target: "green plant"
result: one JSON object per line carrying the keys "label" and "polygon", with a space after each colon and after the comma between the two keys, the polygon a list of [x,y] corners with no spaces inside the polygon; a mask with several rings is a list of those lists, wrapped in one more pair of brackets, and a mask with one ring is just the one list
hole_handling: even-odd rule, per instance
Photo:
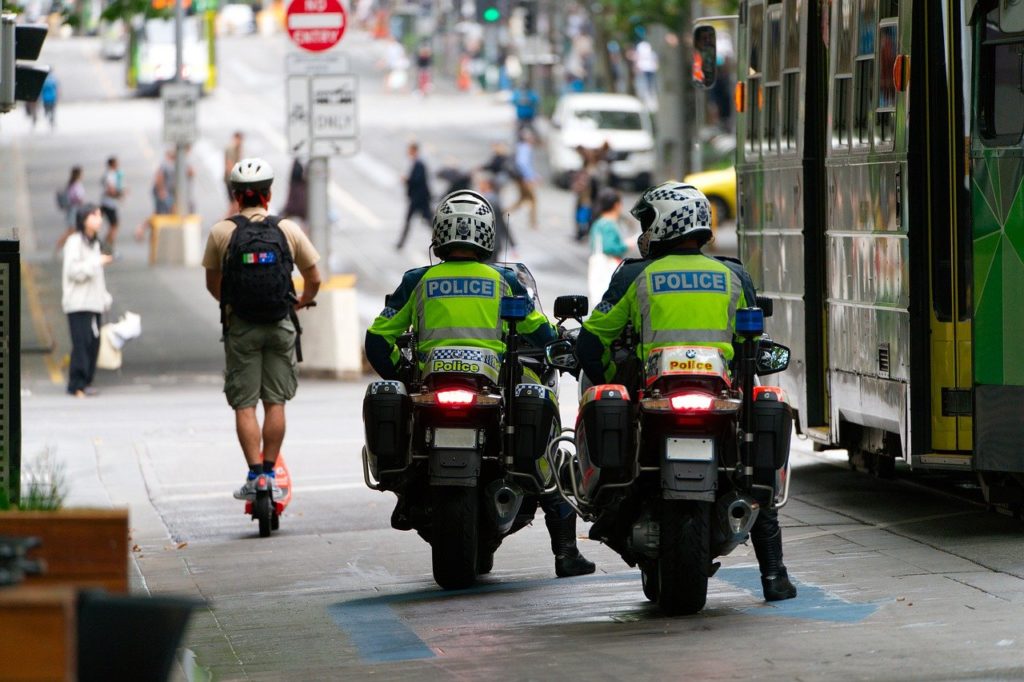
{"label": "green plant", "polygon": [[55,457],[53,448],[47,447],[28,464],[23,471],[23,490],[18,508],[23,511],[50,511],[60,509],[67,495],[66,465]]}

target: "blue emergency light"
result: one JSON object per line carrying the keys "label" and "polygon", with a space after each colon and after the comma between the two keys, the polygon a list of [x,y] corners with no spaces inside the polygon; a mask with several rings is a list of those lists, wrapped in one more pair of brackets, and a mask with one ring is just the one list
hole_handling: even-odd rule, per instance
{"label": "blue emergency light", "polygon": [[736,333],[742,336],[756,336],[761,335],[764,331],[764,315],[762,309],[754,307],[755,308],[745,308],[737,310],[735,328]]}
{"label": "blue emergency light", "polygon": [[521,321],[525,319],[530,311],[530,307],[529,300],[523,296],[518,296],[514,297],[501,297],[499,312],[501,319],[507,321]]}

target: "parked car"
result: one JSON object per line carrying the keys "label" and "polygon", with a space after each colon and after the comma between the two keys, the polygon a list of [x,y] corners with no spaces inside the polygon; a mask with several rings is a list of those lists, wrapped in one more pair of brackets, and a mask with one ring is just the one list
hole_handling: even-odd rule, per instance
{"label": "parked car", "polygon": [[559,101],[551,120],[553,129],[547,138],[547,155],[553,179],[559,186],[568,187],[573,173],[581,168],[582,160],[576,148],[596,149],[608,143],[611,154],[611,172],[614,180],[631,182],[640,190],[650,185],[655,164],[654,141],[650,116],[640,99],[627,95],[599,93],[565,94]]}
{"label": "parked car", "polygon": [[102,21],[99,29],[101,49],[101,54],[104,59],[113,60],[119,60],[125,57],[127,49],[127,34],[123,20],[118,19],[112,22]]}
{"label": "parked car", "polygon": [[257,27],[255,13],[251,5],[240,3],[231,3],[223,6],[219,12],[217,20],[218,34],[248,35],[256,32]]}
{"label": "parked car", "polygon": [[701,172],[685,176],[684,182],[693,185],[704,193],[708,197],[712,211],[712,224],[717,227],[724,221],[735,219],[737,209],[736,176],[734,166],[724,169]]}

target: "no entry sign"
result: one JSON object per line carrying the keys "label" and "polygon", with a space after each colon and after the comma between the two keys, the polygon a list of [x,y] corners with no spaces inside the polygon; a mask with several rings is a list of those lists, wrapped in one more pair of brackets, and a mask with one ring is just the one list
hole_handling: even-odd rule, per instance
{"label": "no entry sign", "polygon": [[337,44],[345,32],[347,21],[345,10],[338,0],[292,0],[288,7],[286,17],[286,25],[291,40],[301,48],[315,52],[326,50]]}

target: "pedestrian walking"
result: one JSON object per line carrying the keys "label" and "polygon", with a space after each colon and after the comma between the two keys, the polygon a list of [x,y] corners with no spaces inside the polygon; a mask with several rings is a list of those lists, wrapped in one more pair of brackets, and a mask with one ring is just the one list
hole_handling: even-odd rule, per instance
{"label": "pedestrian walking", "polygon": [[[169,147],[166,152],[154,175],[151,192],[154,204],[153,215],[169,215],[175,212],[177,197],[176,159],[177,155],[175,147]],[[147,218],[136,228],[135,237],[137,241],[143,240],[147,229],[152,229],[152,218]],[[191,186],[191,182],[194,176],[194,170],[186,158],[186,177]],[[192,211],[193,193],[189,190],[190,204],[185,210]]]}
{"label": "pedestrian walking", "polygon": [[511,208],[509,212],[514,212],[526,203],[529,207],[530,230],[538,230],[536,189],[538,177],[533,165],[534,135],[529,129],[523,129],[519,134],[519,139],[516,145],[513,177],[516,182],[519,192],[519,198]]}
{"label": "pedestrian walking", "polygon": [[613,274],[629,250],[623,238],[620,221],[622,205],[621,194],[614,188],[607,187],[600,190],[597,197],[596,205],[600,215],[590,228],[590,256],[588,262],[588,285],[590,301],[594,306],[598,303],[606,290]]}
{"label": "pedestrian walking", "polygon": [[651,44],[645,39],[641,39],[635,47],[633,55],[634,67],[637,78],[637,87],[638,93],[649,109],[657,108],[657,74],[659,67],[658,57]]}
{"label": "pedestrian walking", "polygon": [[299,219],[303,224],[307,221],[308,207],[308,186],[306,170],[299,158],[294,158],[290,173],[288,194],[283,213],[284,217],[291,219]]}
{"label": "pedestrian walking", "polygon": [[[249,470],[244,484],[233,493],[236,499],[254,499],[258,476],[267,474],[273,482],[275,465],[285,436],[285,403],[293,398],[297,388],[298,328],[296,311],[313,303],[321,284],[317,264],[321,258],[301,228],[294,222],[267,214],[274,174],[270,165],[261,159],[251,158],[238,162],[229,177],[240,212],[213,225],[203,258],[208,292],[220,303],[226,364],[224,391],[229,405],[234,410],[237,436]],[[292,267],[297,267],[303,282],[301,298],[297,298],[292,283]],[[257,417],[257,403],[263,402],[264,416],[262,427]],[[272,495],[281,494],[275,483]]]}
{"label": "pedestrian walking", "polygon": [[39,99],[25,102],[25,110],[26,116],[30,119],[33,132],[35,130],[38,118]]}
{"label": "pedestrian walking", "polygon": [[494,213],[494,223],[495,239],[492,253],[485,261],[490,262],[496,262],[510,260],[518,260],[518,254],[516,250],[516,243],[507,219],[507,215],[503,209],[499,193],[492,176],[488,175],[483,175],[478,178],[477,187],[481,196],[490,204]]}
{"label": "pedestrian walking", "polygon": [[416,56],[417,74],[417,87],[420,94],[426,96],[430,91],[432,87],[432,72],[433,56],[432,51],[429,45],[425,43],[420,46]]}
{"label": "pedestrian walking", "polygon": [[571,188],[576,198],[574,217],[575,231],[575,239],[580,242],[586,237],[593,221],[593,202],[598,191],[594,155],[588,150],[579,145],[576,150],[581,158],[581,167],[573,177]]}
{"label": "pedestrian walking", "polygon": [[62,199],[58,194],[58,204],[63,211],[65,228],[58,240],[57,249],[63,248],[69,237],[75,232],[77,223],[79,209],[85,204],[86,196],[84,185],[82,180],[83,176],[82,167],[76,165],[71,168],[68,181],[63,189]]}
{"label": "pedestrian walking", "polygon": [[527,129],[536,134],[535,124],[534,124],[540,100],[538,94],[534,90],[524,83],[519,86],[513,94],[512,101],[515,108],[517,124],[517,131],[521,131]]}
{"label": "pedestrian walking", "polygon": [[431,198],[427,169],[419,155],[419,146],[416,142],[408,145],[407,153],[412,164],[408,173],[403,179],[406,185],[406,192],[408,200],[408,206],[404,224],[400,237],[395,247],[398,251],[403,247],[407,238],[412,218],[417,215],[421,216],[429,228],[432,223]]}
{"label": "pedestrian walking", "polygon": [[126,191],[123,173],[119,166],[119,162],[116,157],[112,156],[107,159],[106,168],[101,178],[101,191],[100,208],[108,224],[108,230],[105,240],[109,252],[113,252],[119,227],[119,204]]}
{"label": "pedestrian walking", "polygon": [[40,98],[43,104],[45,116],[49,122],[51,131],[55,129],[56,120],[55,116],[59,93],[59,84],[52,68],[45,80],[41,91]]}
{"label": "pedestrian walking", "polygon": [[389,92],[404,91],[408,80],[409,59],[402,44],[398,41],[392,38],[388,44],[384,61],[388,72],[386,78],[386,87]]}
{"label": "pedestrian walking", "polygon": [[62,308],[68,318],[71,346],[67,393],[78,398],[95,395],[96,391],[92,386],[100,343],[99,333],[101,315],[110,308],[112,299],[105,285],[104,267],[112,261],[112,257],[101,252],[98,234],[104,220],[99,206],[92,204],[82,204],[76,215],[75,231],[63,244],[62,292]]}
{"label": "pedestrian walking", "polygon": [[500,194],[509,180],[515,173],[514,163],[510,157],[508,147],[503,143],[499,142],[492,145],[492,156],[481,166],[480,170],[489,174],[495,186],[495,191]]}
{"label": "pedestrian walking", "polygon": [[230,181],[230,175],[234,167],[243,157],[243,146],[244,136],[241,131],[235,131],[232,136],[231,142],[224,148],[224,170],[223,177],[229,203],[226,215],[232,215],[238,211],[238,207],[233,198],[233,194]]}

